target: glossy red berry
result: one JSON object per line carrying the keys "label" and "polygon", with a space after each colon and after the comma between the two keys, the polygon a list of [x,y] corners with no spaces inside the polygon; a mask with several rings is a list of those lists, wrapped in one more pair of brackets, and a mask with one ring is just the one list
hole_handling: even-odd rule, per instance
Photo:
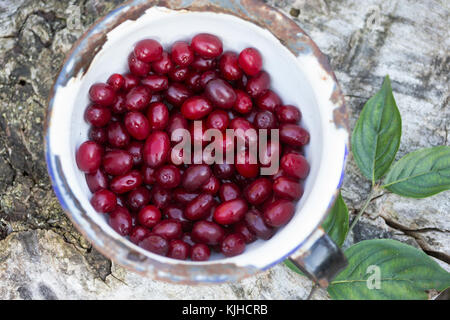
{"label": "glossy red berry", "polygon": [[221,131],[225,131],[228,126],[229,122],[229,117],[227,113],[225,111],[221,110],[216,110],[209,114],[209,115],[206,121],[206,127],[209,129],[216,129]]}
{"label": "glossy red berry", "polygon": [[126,151],[117,149],[106,152],[103,158],[103,167],[106,172],[111,175],[121,175],[126,173],[132,169],[133,165],[133,160],[131,155]]}
{"label": "glossy red berry", "polygon": [[141,225],[148,228],[152,228],[158,224],[161,220],[162,216],[160,211],[156,206],[152,205],[147,205],[140,209],[139,213],[138,214],[138,220]]}
{"label": "glossy red berry", "polygon": [[191,44],[192,49],[200,56],[208,59],[215,58],[222,54],[223,48],[222,41],[216,36],[211,34],[203,33],[197,35],[193,37]]}
{"label": "glossy red berry", "polygon": [[116,97],[116,94],[114,90],[110,85],[102,83],[95,83],[90,87],[89,92],[89,96],[92,102],[101,106],[108,106],[112,105],[115,101]]}
{"label": "glossy red berry", "polygon": [[82,143],[78,149],[76,153],[76,160],[78,168],[82,171],[86,173],[95,173],[99,168],[101,164],[103,152],[103,148],[95,142],[91,141],[87,141]]}
{"label": "glossy red berry", "polygon": [[135,226],[132,230],[130,234],[130,241],[136,244],[137,244],[145,238],[150,234],[150,232],[147,228],[140,226]]}
{"label": "glossy red berry", "polygon": [[118,194],[122,194],[130,191],[136,188],[142,184],[142,176],[138,170],[133,170],[125,174],[114,177],[110,182],[110,190]]}
{"label": "glossy red berry", "polygon": [[303,188],[301,184],[297,181],[288,177],[280,176],[274,180],[273,184],[273,188],[274,194],[278,197],[287,199],[292,200],[296,200],[300,199],[303,194]]}
{"label": "glossy red berry", "polygon": [[268,73],[264,71],[263,71],[248,80],[246,86],[246,92],[253,98],[257,98],[262,95],[269,90],[270,86],[270,77]]}
{"label": "glossy red berry", "polygon": [[130,136],[125,126],[122,122],[116,121],[112,122],[111,121],[107,128],[108,141],[111,146],[117,148],[123,148],[127,146],[129,144],[130,140]]}
{"label": "glossy red berry", "polygon": [[209,260],[211,254],[210,250],[208,246],[204,244],[194,244],[191,249],[191,257],[192,261],[205,261]]}
{"label": "glossy red berry", "polygon": [[294,214],[295,210],[295,206],[291,201],[282,199],[278,199],[271,203],[265,208],[264,213],[264,222],[268,225],[272,227],[280,227],[288,223]]}
{"label": "glossy red berry", "polygon": [[295,124],[282,124],[280,128],[280,141],[286,144],[291,145],[296,147],[300,147],[305,145],[309,143],[310,137],[309,132],[299,126]]}
{"label": "glossy red berry", "polygon": [[134,49],[134,54],[136,58],[146,63],[148,63],[160,60],[162,56],[163,49],[161,45],[158,41],[151,39],[140,40],[135,46]]}
{"label": "glossy red berry", "polygon": [[221,243],[220,247],[221,251],[226,257],[230,257],[238,255],[244,252],[246,243],[245,240],[244,236],[239,233],[232,233],[234,234],[227,235]]}
{"label": "glossy red berry", "polygon": [[150,132],[151,127],[149,122],[146,116],[140,112],[133,111],[127,113],[124,119],[124,123],[127,130],[130,135],[134,138],[138,140],[142,140],[146,139]]}
{"label": "glossy red berry", "polygon": [[198,120],[206,116],[212,111],[213,107],[210,101],[200,96],[194,96],[187,99],[183,104],[181,108],[181,112],[183,116],[187,119],[192,120]]}
{"label": "glossy red berry", "polygon": [[150,192],[146,187],[140,186],[128,193],[127,197],[126,202],[127,207],[134,212],[138,212],[140,210],[146,205],[149,203],[150,199]]}
{"label": "glossy red berry", "polygon": [[257,205],[261,204],[265,201],[271,196],[272,192],[272,182],[267,178],[258,178],[247,186],[244,191],[245,197],[250,204]]}
{"label": "glossy red berry", "polygon": [[214,199],[212,195],[207,193],[202,193],[194,199],[188,203],[185,209],[184,214],[187,219],[192,220],[198,220],[206,218],[214,204]]}
{"label": "glossy red berry", "polygon": [[259,238],[266,240],[270,239],[275,233],[275,229],[265,224],[263,216],[259,211],[254,209],[249,211],[245,214],[244,220],[249,230]]}
{"label": "glossy red berry", "polygon": [[132,229],[132,219],[131,215],[128,210],[120,206],[117,206],[115,210],[110,213],[109,218],[109,223],[112,228],[118,233],[123,236],[125,236],[129,235]]}
{"label": "glossy red berry", "polygon": [[150,102],[151,97],[151,93],[149,89],[147,87],[143,86],[138,86],[131,89],[126,96],[125,103],[126,108],[130,111],[141,111],[145,109],[148,105]]}
{"label": "glossy red berry", "polygon": [[189,66],[194,60],[194,53],[189,44],[183,41],[178,41],[173,44],[171,51],[171,57],[173,62],[177,65],[183,67]]}
{"label": "glossy red berry", "polygon": [[284,123],[290,123],[295,124],[299,123],[302,117],[302,115],[300,111],[297,107],[290,105],[281,105],[283,106],[278,106],[276,110],[276,114],[279,121],[279,122]]}
{"label": "glossy red berry", "polygon": [[149,74],[151,67],[149,63],[146,63],[138,59],[134,54],[135,53],[131,53],[128,58],[128,65],[130,72],[134,75],[139,77],[143,77]]}
{"label": "glossy red berry", "polygon": [[169,84],[169,80],[166,76],[153,74],[152,75],[148,75],[148,76],[141,80],[141,84],[142,84],[148,88],[152,93],[167,90]]}
{"label": "glossy red berry", "polygon": [[214,213],[214,220],[218,223],[222,225],[227,225],[235,223],[243,219],[244,216],[248,209],[248,205],[246,201],[238,198],[238,199],[231,200],[221,203],[216,209]]}
{"label": "glossy red berry", "polygon": [[235,103],[236,99],[236,94],[233,88],[225,81],[221,79],[215,79],[208,82],[205,88],[205,92],[204,93],[207,98],[217,107],[225,109],[229,109],[233,107]]}
{"label": "glossy red berry", "polygon": [[149,167],[155,168],[165,163],[169,154],[170,145],[170,141],[168,136],[166,132],[160,131],[153,131],[149,136],[146,141],[144,145],[143,153],[144,161]]}
{"label": "glossy red berry", "polygon": [[106,107],[102,107],[98,105],[92,105],[87,108],[85,112],[85,120],[92,125],[98,127],[102,127],[104,126],[110,121],[111,117],[111,113],[110,109]]}
{"label": "glossy red berry", "polygon": [[230,182],[226,182],[221,185],[219,191],[219,196],[222,202],[224,202],[232,200],[239,198],[242,194],[240,188],[234,183]]}
{"label": "glossy red berry", "polygon": [[243,73],[240,67],[239,66],[238,59],[238,55],[234,52],[224,52],[219,61],[219,67],[221,74],[226,80],[230,80],[231,81],[240,79],[242,77]]}
{"label": "glossy red berry", "polygon": [[165,165],[156,170],[155,177],[157,183],[162,187],[167,189],[171,189],[176,187],[180,184],[181,180],[181,176],[180,171],[176,166],[172,165]]}
{"label": "glossy red berry", "polygon": [[103,213],[107,213],[113,211],[116,207],[117,203],[117,199],[115,194],[112,192],[106,189],[102,189],[95,192],[90,201],[92,205],[97,212]]}
{"label": "glossy red berry", "polygon": [[167,219],[161,221],[156,225],[153,227],[152,231],[153,233],[161,236],[170,241],[170,240],[175,239],[180,239],[183,234],[182,229],[181,223],[180,222],[176,220]]}
{"label": "glossy red berry", "polygon": [[116,74],[113,74],[108,78],[107,83],[109,85],[114,89],[112,90],[118,91],[122,89],[125,85],[125,78],[120,74],[114,73]]}
{"label": "glossy red berry", "polygon": [[204,221],[199,221],[195,223],[191,232],[192,239],[196,242],[205,244],[210,245],[218,245],[223,239],[225,235],[225,232],[223,228],[217,224],[213,222],[202,220]]}
{"label": "glossy red berry", "polygon": [[254,76],[258,74],[261,70],[262,66],[262,59],[261,55],[257,49],[253,48],[247,48],[243,50],[242,50],[240,54],[238,59],[239,65],[246,74],[250,76]]}
{"label": "glossy red berry", "polygon": [[309,172],[310,167],[305,157],[299,154],[293,153],[286,153],[281,159],[281,167],[285,173],[295,178],[302,179],[306,178]]}
{"label": "glossy red berry", "polygon": [[165,50],[162,54],[162,58],[156,61],[151,63],[151,69],[157,74],[168,74],[174,67],[173,63],[170,56]]}
{"label": "glossy red berry", "polygon": [[202,186],[207,183],[212,173],[210,167],[205,164],[200,164],[198,165],[191,165],[184,173],[182,181],[182,185],[186,190],[190,192],[198,190]]}
{"label": "glossy red berry", "polygon": [[98,169],[95,173],[86,174],[85,176],[86,180],[89,190],[93,193],[101,189],[107,189],[108,187],[108,178],[104,171],[102,169]]}
{"label": "glossy red berry", "polygon": [[236,96],[236,100],[234,106],[234,110],[242,114],[247,114],[252,110],[253,104],[252,100],[248,94],[241,90],[235,90]]}
{"label": "glossy red berry", "polygon": [[150,234],[138,243],[139,246],[146,250],[154,253],[159,255],[166,256],[168,252],[169,248],[169,242],[163,237],[162,236],[150,233]]}
{"label": "glossy red berry", "polygon": [[176,239],[170,241],[169,246],[168,252],[167,256],[171,258],[181,260],[185,260],[189,257],[190,253],[190,245],[185,242],[181,240]]}

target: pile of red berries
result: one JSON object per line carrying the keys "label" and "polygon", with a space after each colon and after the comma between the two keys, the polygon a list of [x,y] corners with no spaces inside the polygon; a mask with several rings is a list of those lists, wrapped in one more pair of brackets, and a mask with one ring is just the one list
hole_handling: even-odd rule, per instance
{"label": "pile of red berries", "polygon": [[[167,52],[156,40],[146,39],[138,42],[128,58],[129,74],[112,74],[106,83],[97,83],[90,86],[89,95],[92,104],[85,110],[85,120],[90,123],[89,140],[81,144],[76,153],[77,166],[86,174],[87,184],[92,193],[91,204],[97,212],[109,214],[109,223],[113,229],[144,249],[176,259],[209,260],[211,249],[221,252],[227,257],[241,254],[247,245],[258,238],[268,240],[277,229],[289,222],[295,212],[295,203],[303,194],[302,180],[308,175],[309,166],[303,155],[302,147],[309,142],[309,133],[298,124],[302,115],[298,108],[283,104],[281,98],[270,89],[270,75],[262,69],[262,57],[256,48],[246,48],[240,53],[224,52],[221,40],[212,34],[198,34],[190,42],[176,41]],[[278,172],[271,176],[260,176],[260,166],[269,166],[266,162],[251,163],[245,154],[243,163],[203,164],[174,164],[170,154],[173,146],[181,141],[181,136],[171,136],[176,129],[192,130],[194,120],[201,121],[203,129],[214,128],[223,132],[227,129],[279,129],[280,141],[268,141],[268,153],[278,147],[281,160]],[[244,150],[236,150],[238,158]],[[229,142],[224,139],[224,147]]]}

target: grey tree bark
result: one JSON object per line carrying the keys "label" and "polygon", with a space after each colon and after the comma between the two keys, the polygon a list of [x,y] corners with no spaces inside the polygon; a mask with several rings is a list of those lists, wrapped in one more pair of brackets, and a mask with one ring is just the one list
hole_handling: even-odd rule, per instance
{"label": "grey tree bark", "polygon": [[[95,20],[123,1],[116,0],[85,0],[61,1],[5,0],[0,3],[0,174],[0,299],[152,298],[271,299],[305,299],[313,284],[305,278],[294,273],[282,264],[256,276],[237,283],[211,286],[186,286],[169,284],[142,278],[115,265],[98,253],[74,228],[62,211],[50,185],[43,154],[42,127],[48,94],[66,53],[77,39]],[[450,70],[449,1],[391,0],[346,0],[284,1],[266,0],[293,18],[313,39],[329,58],[344,91],[351,113],[352,128],[365,102],[380,86],[384,75],[390,74],[395,97],[403,119],[403,134],[398,157],[422,147],[450,144],[449,78]],[[406,199],[386,192],[371,202],[366,213],[349,236],[345,246],[365,239],[393,238],[420,248],[437,260],[445,268],[450,271],[450,202],[449,191],[425,200]],[[342,193],[353,216],[361,206],[371,186],[358,171],[354,162],[350,159]],[[312,298],[328,299],[326,292],[318,290]]]}

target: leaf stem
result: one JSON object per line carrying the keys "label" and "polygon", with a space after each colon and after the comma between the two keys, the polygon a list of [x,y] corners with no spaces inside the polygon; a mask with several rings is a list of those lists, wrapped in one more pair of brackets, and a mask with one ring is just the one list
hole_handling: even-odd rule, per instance
{"label": "leaf stem", "polygon": [[370,202],[373,198],[374,194],[376,193],[377,187],[379,185],[375,185],[375,186],[371,188],[368,198],[366,200],[356,216],[352,222],[352,223],[349,228],[348,233],[348,235],[360,218],[365,211]]}

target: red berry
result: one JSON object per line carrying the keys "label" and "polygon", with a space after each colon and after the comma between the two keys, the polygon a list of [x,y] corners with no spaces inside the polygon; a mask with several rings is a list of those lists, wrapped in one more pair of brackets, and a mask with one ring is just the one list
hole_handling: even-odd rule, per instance
{"label": "red berry", "polygon": [[262,58],[258,50],[254,48],[245,48],[240,54],[238,59],[239,65],[246,74],[250,76],[254,76],[258,74],[261,70],[262,66]]}
{"label": "red berry", "polygon": [[116,207],[117,203],[117,199],[115,194],[112,192],[106,189],[102,189],[95,192],[90,201],[92,205],[96,211],[101,213],[105,213],[113,211]]}
{"label": "red berry", "polygon": [[116,97],[116,94],[114,90],[110,85],[101,83],[96,83],[91,86],[89,90],[89,94],[91,101],[92,101],[96,104],[103,106],[108,106],[112,105],[115,101]]}
{"label": "red berry", "polygon": [[223,50],[222,41],[216,36],[211,34],[203,33],[195,36],[192,40],[191,45],[194,51],[200,56],[204,58],[210,59],[211,58],[215,58],[222,54]]}
{"label": "red berry", "polygon": [[138,214],[138,220],[141,225],[148,228],[152,228],[159,223],[162,217],[161,213],[159,209],[153,205],[148,205],[140,209],[140,210]]}
{"label": "red berry", "polygon": [[162,57],[163,49],[161,45],[158,41],[151,39],[146,39],[138,42],[135,46],[134,51],[134,55],[140,60],[146,63],[148,63],[160,60]]}
{"label": "red berry", "polygon": [[242,220],[244,216],[248,209],[247,203],[242,199],[233,199],[235,200],[230,200],[222,203],[217,207],[214,213],[214,220],[218,223],[224,225],[232,224]]}
{"label": "red berry", "polygon": [[87,141],[81,144],[76,153],[76,160],[78,168],[82,171],[86,173],[94,173],[100,168],[103,152],[103,148],[95,142],[91,141]]}
{"label": "red berry", "polygon": [[245,251],[245,239],[242,235],[238,233],[234,233],[234,234],[227,235],[222,242],[220,248],[221,246],[221,251],[226,257],[230,257],[238,255]]}
{"label": "red berry", "polygon": [[109,218],[109,223],[112,228],[118,233],[123,236],[125,236],[129,235],[132,229],[132,218],[128,210],[120,206],[117,206],[115,210],[110,213]]}

